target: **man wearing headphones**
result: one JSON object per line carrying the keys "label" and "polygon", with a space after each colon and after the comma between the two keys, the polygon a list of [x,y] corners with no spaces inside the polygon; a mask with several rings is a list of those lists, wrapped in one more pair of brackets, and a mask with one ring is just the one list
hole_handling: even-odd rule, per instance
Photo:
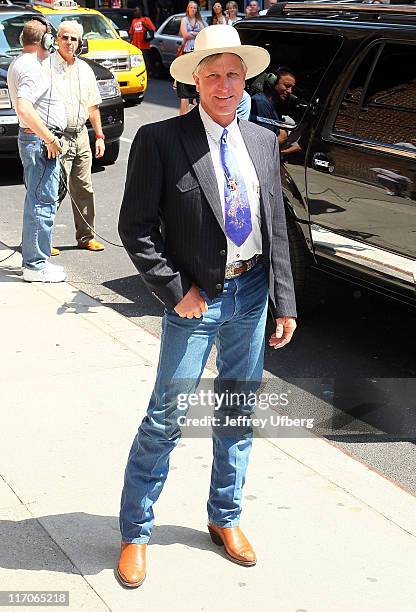
{"label": "man wearing headphones", "polygon": [[18,147],[23,166],[26,195],[24,204],[22,242],[22,256],[23,280],[30,282],[60,282],[65,280],[66,276],[62,268],[51,264],[48,260],[51,254],[51,235],[58,199],[60,168],[58,157],[62,150],[56,134],[63,131],[66,126],[66,115],[64,106],[50,78],[42,68],[42,61],[46,59],[53,48],[53,39],[48,22],[42,17],[34,16],[24,26],[21,38],[23,48],[22,54],[13,61],[8,71],[8,86],[13,106],[16,111],[19,121]]}
{"label": "man wearing headphones", "polygon": [[102,101],[93,71],[87,63],[77,57],[81,50],[83,31],[82,25],[74,20],[61,21],[57,35],[58,51],[52,58],[51,64],[54,83],[64,101],[67,119],[67,127],[64,133],[64,148],[63,159],[68,179],[68,186],[72,204],[78,247],[92,251],[102,251],[105,246],[94,239],[95,203],[91,174],[92,156],[86,122],[89,118],[96,135],[95,157],[100,159],[104,154],[105,148],[99,106]]}
{"label": "man wearing headphones", "polygon": [[276,74],[272,73],[266,74],[263,83],[263,91],[256,93],[252,98],[250,120],[277,133],[279,144],[283,144],[287,140],[288,134],[286,130],[278,129],[273,122],[283,122],[284,109],[288,102],[295,86],[296,82],[295,76],[287,68],[281,68],[277,70]]}

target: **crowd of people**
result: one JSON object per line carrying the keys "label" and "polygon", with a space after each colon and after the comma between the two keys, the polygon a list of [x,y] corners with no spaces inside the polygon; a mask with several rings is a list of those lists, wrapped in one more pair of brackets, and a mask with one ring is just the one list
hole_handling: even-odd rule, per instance
{"label": "crowd of people", "polygon": [[[90,121],[96,135],[95,158],[103,157],[105,150],[105,139],[102,128],[99,106],[101,99],[94,73],[90,66],[76,57],[81,48],[83,31],[82,26],[74,21],[62,21],[58,29],[56,43],[52,34],[50,25],[43,16],[34,16],[25,24],[22,34],[22,54],[12,62],[7,77],[10,95],[19,120],[18,148],[23,167],[26,192],[24,207],[22,237],[22,262],[23,280],[30,282],[60,282],[65,280],[66,274],[62,267],[49,262],[50,256],[59,255],[59,250],[52,247],[52,234],[62,178],[71,198],[75,227],[75,236],[78,248],[90,251],[102,251],[105,246],[95,239],[95,202],[91,176],[92,155],[86,122]],[[56,53],[51,54],[56,44],[58,48]]]}
{"label": "crowd of people", "polygon": [[[294,147],[285,145],[293,121],[288,114],[289,101],[296,83],[296,78],[291,68],[279,67],[275,72],[265,73],[259,91],[254,91],[252,98],[245,90],[237,112],[239,118],[253,121],[275,132],[283,151],[286,155],[297,150],[297,145]],[[195,48],[195,39],[197,35],[205,26],[197,2],[190,0],[186,8],[186,15],[181,19],[180,33],[183,40],[183,44],[178,55],[192,53]],[[238,7],[237,2],[231,1],[226,4],[225,13],[220,2],[215,2],[212,6],[212,15],[209,21],[209,25],[221,26],[234,24],[239,19],[237,15]],[[186,114],[198,101],[198,93],[194,84],[174,83],[180,103],[179,111],[180,115]],[[256,16],[259,12],[259,6],[257,0],[251,0],[247,7],[247,16]],[[285,124],[285,128],[279,127],[279,124]]]}
{"label": "crowd of people", "polygon": [[[57,207],[59,185],[63,174],[70,195],[75,225],[75,236],[79,248],[100,252],[105,246],[95,239],[95,203],[91,177],[92,156],[86,124],[89,119],[96,134],[95,157],[103,157],[105,150],[99,107],[101,99],[93,72],[89,66],[76,57],[82,41],[82,25],[73,21],[63,21],[59,27],[56,40],[58,52],[48,56],[52,48],[50,28],[44,18],[36,18],[27,23],[23,32],[23,53],[12,65],[8,74],[9,87],[20,125],[18,141],[27,190],[23,223],[23,279],[29,281],[38,280],[52,282],[65,281],[65,273],[61,267],[50,264],[49,257],[59,255],[59,250],[52,246],[52,230]],[[287,146],[288,129],[283,129],[279,123],[291,123],[285,107],[296,83],[296,78],[291,70],[280,68],[277,72],[265,75],[262,90],[251,97],[244,91],[237,109],[238,117],[262,124],[275,132],[284,153],[288,154],[296,150],[296,145]],[[194,53],[196,37],[205,27],[197,2],[190,0],[180,26],[180,33],[183,39],[182,52],[186,59]],[[143,50],[145,57],[150,45],[145,36],[146,32],[155,30],[155,25],[138,6],[130,31],[133,42]],[[199,92],[193,80],[187,83],[176,80],[176,89],[180,104],[180,115],[186,114],[199,99]],[[238,7],[236,2],[228,1],[225,14],[220,3],[216,1],[212,7],[212,27],[229,28],[235,21]],[[252,0],[253,11],[257,2]]]}
{"label": "crowd of people", "polygon": [[[105,246],[95,239],[95,201],[91,178],[92,156],[86,124],[88,119],[96,134],[95,157],[103,157],[105,150],[99,107],[101,99],[92,69],[77,57],[83,34],[81,25],[74,21],[62,21],[57,34],[57,53],[48,55],[53,46],[49,24],[41,16],[27,23],[23,31],[23,54],[11,65],[8,75],[9,87],[20,125],[18,141],[27,190],[23,223],[23,279],[29,281],[36,280],[58,282],[66,278],[63,269],[50,263],[49,257],[59,255],[59,250],[52,246],[52,233],[59,187],[63,175],[70,195],[75,225],[75,236],[79,248],[100,252]],[[288,146],[286,142],[290,127],[283,128],[282,123],[288,126],[291,120],[286,107],[296,83],[295,74],[288,68],[280,68],[274,73],[265,73],[261,89],[252,97],[244,90],[237,109],[237,117],[258,123],[275,132],[283,153],[288,154],[296,150],[296,144]],[[180,26],[180,33],[183,40],[182,53],[186,62],[195,51],[195,41],[199,33],[206,28],[197,3],[190,0]],[[146,57],[150,45],[145,35],[148,31],[154,32],[155,26],[138,6],[130,30],[133,42],[142,49]],[[175,80],[181,115],[185,115],[199,100],[199,92],[193,80],[186,82]],[[212,5],[212,27],[228,29],[235,22],[238,6],[236,2],[228,1],[225,14],[219,1]],[[253,11],[258,7],[256,0],[252,0],[249,5]]]}
{"label": "crowd of people", "polygon": [[[263,7],[261,11],[258,0],[251,0],[239,3],[233,0],[220,2],[219,0],[199,0],[198,3],[200,10],[205,10],[212,11],[212,16],[209,20],[208,25],[213,25],[219,23],[225,23],[233,26],[238,10],[245,11],[246,17],[252,17],[266,12],[272,6],[279,0],[264,0],[262,4]],[[129,0],[128,6],[132,8],[139,7],[144,15],[150,18],[155,25],[159,26],[170,16],[183,10],[183,3],[172,0]],[[215,21],[216,16],[219,16],[220,21]]]}

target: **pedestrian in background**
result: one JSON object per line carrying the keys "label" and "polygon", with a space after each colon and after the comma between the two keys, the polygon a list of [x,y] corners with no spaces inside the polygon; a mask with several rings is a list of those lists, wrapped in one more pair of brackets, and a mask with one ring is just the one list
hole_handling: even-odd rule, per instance
{"label": "pedestrian in background", "polygon": [[95,133],[95,158],[104,156],[105,148],[99,106],[102,101],[93,70],[87,63],[77,57],[82,45],[83,26],[75,20],[65,20],[60,23],[57,36],[58,50],[52,57],[51,66],[54,83],[64,102],[67,118],[67,126],[64,132],[65,146],[63,157],[74,218],[78,248],[93,251],[102,251],[106,247],[95,239],[95,198],[91,178],[92,155],[86,122],[89,120]]}
{"label": "pedestrian in background", "polygon": [[244,89],[242,98],[236,110],[237,117],[248,121],[250,119],[251,109],[251,98],[247,91]]}
{"label": "pedestrian in background", "polygon": [[134,13],[134,17],[129,30],[130,42],[142,51],[148,74],[151,77],[151,59],[150,50],[151,46],[146,33],[148,31],[153,32],[157,29],[149,17],[144,15],[141,7],[136,7]]}
{"label": "pedestrian in background", "polygon": [[259,10],[259,15],[262,16],[267,15],[268,11],[271,7],[276,5],[278,2],[278,0],[268,0],[268,7],[260,11]]}
{"label": "pedestrian in background", "polygon": [[226,18],[223,12],[223,10],[222,6],[220,2],[215,2],[212,8],[212,14],[210,20],[210,25],[226,25]]}
{"label": "pedestrian in background", "polygon": [[255,17],[259,15],[259,5],[257,1],[258,0],[250,0],[250,1],[246,8],[246,17]]}
{"label": "pedestrian in background", "polygon": [[[191,53],[194,49],[195,39],[199,32],[205,27],[199,9],[198,5],[195,1],[190,1],[187,6],[186,11],[186,15],[182,18],[180,28],[180,34],[183,39],[183,54]],[[177,95],[180,101],[179,115],[186,114],[189,110],[190,101],[197,100],[197,94],[195,85],[186,84],[176,81]]]}
{"label": "pedestrian in background", "polygon": [[226,5],[226,21],[227,25],[233,25],[240,19],[238,16],[238,4],[234,0],[230,0]]}
{"label": "pedestrian in background", "polygon": [[24,25],[22,36],[22,54],[12,61],[7,76],[8,88],[19,122],[18,147],[23,167],[26,192],[24,204],[22,239],[22,258],[23,280],[30,282],[60,282],[65,280],[66,274],[60,266],[55,266],[48,261],[51,254],[51,234],[57,206],[60,175],[60,165],[58,157],[63,151],[55,132],[63,132],[67,124],[64,104],[53,85],[51,77],[43,70],[42,63],[53,49],[54,40],[48,22],[40,15],[33,18]]}

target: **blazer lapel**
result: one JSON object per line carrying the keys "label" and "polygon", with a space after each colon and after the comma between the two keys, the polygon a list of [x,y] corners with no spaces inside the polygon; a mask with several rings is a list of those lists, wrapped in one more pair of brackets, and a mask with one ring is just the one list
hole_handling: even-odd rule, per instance
{"label": "blazer lapel", "polygon": [[221,228],[224,230],[224,223],[223,214],[216,176],[204,127],[200,117],[198,108],[194,108],[185,118],[189,120],[184,122],[181,137],[183,141],[184,147],[201,188]]}

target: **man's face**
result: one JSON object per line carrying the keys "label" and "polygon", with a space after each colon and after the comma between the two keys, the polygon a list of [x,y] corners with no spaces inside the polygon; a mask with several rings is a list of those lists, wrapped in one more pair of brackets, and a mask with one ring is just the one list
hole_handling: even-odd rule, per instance
{"label": "man's face", "polygon": [[250,16],[258,15],[256,14],[260,11],[259,10],[258,2],[255,0],[251,0],[250,4],[249,2],[250,12]]}
{"label": "man's face", "polygon": [[78,33],[76,27],[69,22],[63,25],[57,37],[57,41],[60,54],[66,60],[72,58],[75,54],[78,47],[79,42]]}
{"label": "man's face", "polygon": [[283,102],[287,101],[289,97],[293,92],[293,89],[296,83],[296,81],[293,75],[287,74],[288,75],[281,76],[274,88],[276,93],[279,100]]}
{"label": "man's face", "polygon": [[213,61],[203,67],[198,74],[193,76],[198,90],[200,94],[200,100],[203,108],[211,117],[215,121],[224,127],[230,123],[234,118],[236,109],[242,98],[245,81],[245,73],[240,58],[234,54],[224,53]]}

